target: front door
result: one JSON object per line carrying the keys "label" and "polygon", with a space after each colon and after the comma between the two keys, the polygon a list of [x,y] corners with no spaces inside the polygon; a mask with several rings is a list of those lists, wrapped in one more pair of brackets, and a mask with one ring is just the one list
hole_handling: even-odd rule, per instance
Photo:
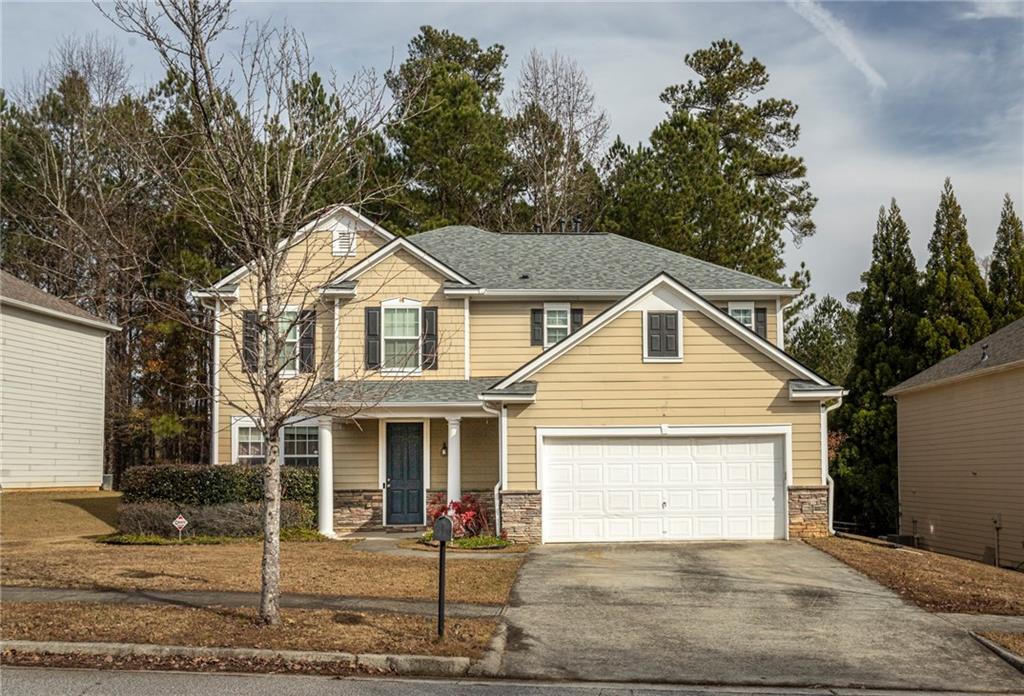
{"label": "front door", "polygon": [[424,520],[423,507],[424,483],[423,460],[423,423],[386,423],[386,477],[387,515],[386,524],[422,524]]}

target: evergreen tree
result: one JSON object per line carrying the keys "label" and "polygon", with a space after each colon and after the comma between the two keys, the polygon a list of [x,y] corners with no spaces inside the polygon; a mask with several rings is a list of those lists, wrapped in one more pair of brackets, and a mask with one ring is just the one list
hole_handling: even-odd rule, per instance
{"label": "evergreen tree", "polygon": [[838,299],[826,295],[813,309],[806,319],[799,324],[786,344],[788,352],[801,362],[829,380],[834,384],[841,384],[850,372],[856,348],[856,315]]}
{"label": "evergreen tree", "polygon": [[797,241],[815,233],[811,213],[817,200],[810,192],[803,160],[788,153],[799,140],[799,126],[793,122],[798,107],[788,100],[772,98],[749,101],[766,87],[770,76],[757,59],[745,60],[737,43],[721,40],[684,58],[686,63],[701,79],[667,88],[660,98],[671,108],[668,117],[652,133],[649,147],[630,148],[617,141],[607,161],[607,205],[603,226],[677,251],[774,280],[781,280],[783,230],[789,230]]}
{"label": "evergreen tree", "polygon": [[1006,193],[1004,201],[989,272],[989,287],[992,305],[992,330],[994,331],[1024,316],[1024,231],[1021,220],[1015,212],[1011,197]]}
{"label": "evergreen tree", "polygon": [[394,219],[389,226],[407,231],[419,231],[448,224],[489,224],[499,217],[509,162],[507,125],[498,101],[504,86],[502,72],[506,62],[505,48],[497,44],[485,49],[474,39],[467,39],[447,31],[425,26],[409,44],[409,57],[394,71],[387,73],[386,80],[398,107],[412,116],[390,130],[406,185],[399,202],[408,213],[404,220]]}
{"label": "evergreen tree", "polygon": [[936,214],[934,230],[929,243],[930,256],[924,273],[925,313],[918,326],[918,339],[921,349],[919,369],[924,369],[974,343],[990,333],[990,323],[986,307],[988,301],[987,290],[968,238],[966,218],[955,196],[950,180],[946,178]]}
{"label": "evergreen tree", "polygon": [[844,383],[850,392],[837,415],[837,427],[845,435],[838,449],[833,474],[837,482],[837,518],[856,522],[867,530],[880,532],[893,531],[897,523],[897,450],[895,401],[883,393],[917,371],[918,357],[914,349],[916,328],[922,312],[922,299],[915,262],[910,247],[910,234],[894,199],[888,211],[880,209],[872,250],[872,263],[863,276],[855,328],[857,344],[852,367]]}

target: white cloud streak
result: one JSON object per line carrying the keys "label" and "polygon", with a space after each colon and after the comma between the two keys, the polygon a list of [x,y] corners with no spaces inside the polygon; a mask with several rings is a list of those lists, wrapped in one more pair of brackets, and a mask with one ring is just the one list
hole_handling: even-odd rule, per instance
{"label": "white cloud streak", "polygon": [[851,31],[838,19],[815,0],[788,0],[787,5],[814,27],[832,44],[837,48],[850,64],[862,74],[873,90],[884,90],[887,86],[886,80],[870,65],[857,44]]}
{"label": "white cloud streak", "polygon": [[1000,19],[1024,18],[1024,3],[1016,0],[1011,2],[981,1],[971,3],[971,9],[963,12],[958,16],[962,19],[971,20]]}

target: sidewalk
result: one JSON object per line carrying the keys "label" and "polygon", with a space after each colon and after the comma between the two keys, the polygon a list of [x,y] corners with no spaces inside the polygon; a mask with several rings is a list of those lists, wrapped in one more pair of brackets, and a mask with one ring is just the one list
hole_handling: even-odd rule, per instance
{"label": "sidewalk", "polygon": [[[1,587],[0,602],[66,602],[99,603],[163,604],[195,607],[216,606],[249,606],[258,604],[258,593],[211,591],[136,591],[15,587]],[[367,598],[362,597],[282,594],[280,604],[281,608],[318,609],[333,609],[355,611],[375,611],[427,615],[436,615],[437,602],[428,600]],[[462,618],[486,618],[500,616],[504,606],[446,602],[446,612],[448,616]]]}

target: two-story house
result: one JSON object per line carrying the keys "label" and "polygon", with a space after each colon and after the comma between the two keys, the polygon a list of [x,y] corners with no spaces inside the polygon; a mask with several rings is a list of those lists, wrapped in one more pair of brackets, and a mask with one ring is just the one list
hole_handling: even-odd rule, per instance
{"label": "two-story house", "polygon": [[[282,434],[284,464],[320,466],[320,530],[324,533],[425,524],[425,500],[439,489],[453,499],[468,491],[481,496],[493,512],[493,524],[514,540],[535,542],[785,538],[829,533],[830,490],[826,462],[826,409],[844,393],[783,351],[782,310],[798,293],[795,289],[613,234],[506,234],[455,225],[399,239],[347,207],[342,207],[290,239],[290,252],[318,262],[304,264],[305,284],[318,290],[303,308],[310,328],[295,331],[295,372],[320,364],[311,405],[318,415],[298,420]],[[213,463],[260,462],[264,451],[258,429],[226,403],[244,397],[241,360],[222,340],[216,352]],[[252,306],[244,267],[199,295],[217,313]]]}

